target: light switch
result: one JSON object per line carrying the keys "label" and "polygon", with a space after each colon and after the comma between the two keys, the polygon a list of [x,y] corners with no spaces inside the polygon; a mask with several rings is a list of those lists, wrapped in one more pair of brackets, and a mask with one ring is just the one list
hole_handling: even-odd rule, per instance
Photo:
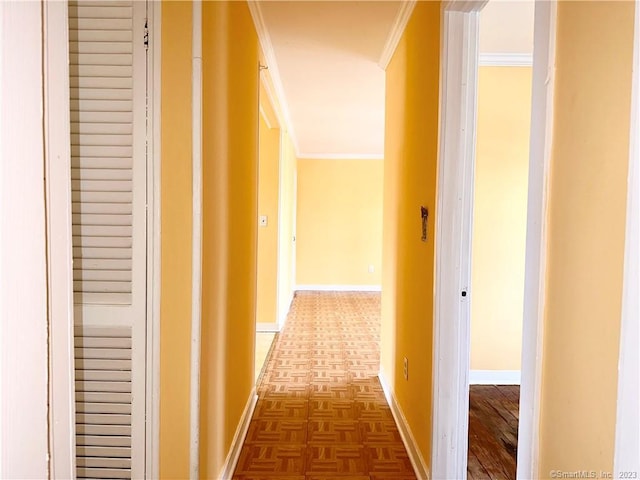
{"label": "light switch", "polygon": [[259,226],[262,227],[266,227],[268,223],[268,219],[267,215],[260,215],[259,218]]}

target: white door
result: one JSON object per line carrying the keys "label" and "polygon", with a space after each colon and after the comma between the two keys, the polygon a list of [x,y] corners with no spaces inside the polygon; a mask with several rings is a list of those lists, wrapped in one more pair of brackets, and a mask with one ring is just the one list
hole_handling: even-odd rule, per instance
{"label": "white door", "polygon": [[146,271],[146,66],[145,28],[146,3],[141,1],[96,1],[78,0],[69,2],[69,31],[72,209],[74,270],[77,478],[139,478],[145,476],[145,371]]}

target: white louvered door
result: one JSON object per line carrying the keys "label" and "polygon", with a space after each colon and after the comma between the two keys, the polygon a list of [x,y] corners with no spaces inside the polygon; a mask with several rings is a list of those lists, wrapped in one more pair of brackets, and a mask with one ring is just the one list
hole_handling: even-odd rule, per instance
{"label": "white louvered door", "polygon": [[145,476],[145,402],[146,252],[146,50],[144,45],[145,1],[102,1],[70,0],[69,5],[69,48],[70,76],[73,254],[74,260],[77,478],[140,478]]}

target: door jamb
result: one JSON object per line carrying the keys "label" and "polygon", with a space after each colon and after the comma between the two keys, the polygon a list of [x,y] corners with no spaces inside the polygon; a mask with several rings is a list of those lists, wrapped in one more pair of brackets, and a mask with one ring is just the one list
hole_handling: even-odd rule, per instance
{"label": "door jamb", "polygon": [[622,478],[623,472],[640,472],[640,461],[637,456],[640,445],[638,430],[640,419],[638,414],[640,362],[637,346],[639,336],[640,308],[640,176],[640,80],[640,1],[636,0],[635,7],[634,49],[630,133],[630,142],[626,231],[623,295],[620,342],[617,408],[614,461],[615,478]]}
{"label": "door jamb", "polygon": [[471,235],[474,177],[476,122],[477,79],[479,59],[478,48],[479,13],[486,1],[450,1],[442,5],[441,43],[440,126],[438,161],[436,235],[436,270],[434,312],[434,333],[431,479],[466,478],[467,452],[469,369],[469,320],[470,306],[468,293],[471,277]]}
{"label": "door jamb", "polygon": [[549,176],[553,128],[555,76],[555,57],[557,0],[545,2],[536,2],[535,9],[531,120],[526,251],[521,374],[518,438],[517,479],[538,478],[540,407],[544,324],[545,288],[547,261],[547,220]]}
{"label": "door jamb", "polygon": [[68,1],[56,2],[43,2],[44,114],[45,195],[46,199],[48,310],[49,334],[49,376],[50,472],[51,478],[74,478],[76,470],[74,340],[74,320],[71,211],[70,116],[68,49]]}
{"label": "door jamb", "polygon": [[[433,424],[431,470],[433,479],[466,478],[468,431],[470,282],[473,181],[475,157],[475,120],[478,58],[478,14],[485,2],[452,1],[443,5],[440,111],[440,136],[437,198],[436,279],[434,310]],[[537,464],[542,333],[546,260],[546,213],[549,160],[551,152],[555,53],[556,0],[548,2],[536,2],[533,70],[532,113],[528,200],[522,371],[517,478],[537,478]]]}
{"label": "door jamb", "polygon": [[146,405],[145,466],[146,478],[160,478],[160,323],[161,273],[161,92],[161,26],[162,6],[158,3],[147,0],[147,16],[149,40],[149,48],[147,56],[148,100],[147,153],[147,323],[147,339]]}

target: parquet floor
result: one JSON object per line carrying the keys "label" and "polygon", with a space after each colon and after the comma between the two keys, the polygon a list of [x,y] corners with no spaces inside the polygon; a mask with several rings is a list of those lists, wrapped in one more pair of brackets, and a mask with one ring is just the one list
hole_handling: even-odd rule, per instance
{"label": "parquet floor", "polygon": [[519,412],[519,386],[471,385],[470,392],[468,472],[468,480],[511,480],[516,478],[517,435]]}
{"label": "parquet floor", "polygon": [[277,337],[258,386],[259,399],[247,434],[233,478],[239,480],[326,480],[333,479],[372,480],[407,480],[416,478],[378,379],[379,350],[380,298],[378,293],[297,292],[285,328]]}

